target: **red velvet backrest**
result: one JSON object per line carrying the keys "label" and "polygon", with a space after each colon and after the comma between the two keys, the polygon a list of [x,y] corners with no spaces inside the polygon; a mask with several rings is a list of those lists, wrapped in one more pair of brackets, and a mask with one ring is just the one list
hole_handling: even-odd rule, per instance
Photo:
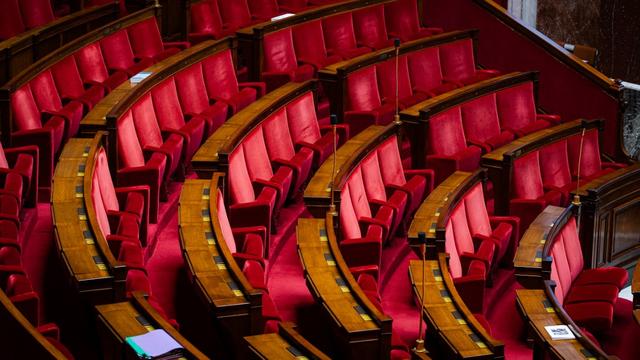
{"label": "red velvet backrest", "polygon": [[34,78],[30,82],[32,93],[40,111],[56,111],[62,109],[62,102],[59,96],[59,94],[52,75],[50,69],[47,69],[39,74]]}
{"label": "red velvet backrest", "polygon": [[83,80],[86,82],[92,81],[101,82],[105,81],[109,76],[108,70],[102,54],[100,43],[96,42],[85,46],[74,54]]}
{"label": "red velvet backrest", "polygon": [[127,69],[134,65],[134,56],[133,52],[126,29],[122,29],[104,38],[100,42],[103,56],[106,64],[109,69]]}
{"label": "red velvet backrest", "polygon": [[429,146],[428,153],[449,156],[453,155],[467,148],[467,146],[462,123],[460,107],[454,107],[430,118],[428,124],[428,142]]}
{"label": "red velvet backrest", "polygon": [[368,46],[373,46],[388,39],[385,21],[384,6],[382,5],[378,5],[358,10],[353,12],[354,29],[355,29],[356,38],[359,42]]}
{"label": "red velvet backrest", "polygon": [[561,291],[563,299],[566,296],[571,287],[572,281],[571,273],[568,261],[564,241],[562,234],[555,238],[552,247],[551,254],[553,259],[553,263],[555,263],[555,269],[557,272],[557,277],[561,284],[560,288],[556,288],[556,297]]}
{"label": "red velvet backrest", "polygon": [[295,51],[297,58],[303,58],[307,60],[318,62],[322,62],[327,55],[321,20],[317,18],[317,20],[310,21],[294,26],[292,31]]}
{"label": "red velvet backrest", "polygon": [[377,147],[377,156],[379,160],[379,166],[381,170],[382,177],[384,184],[404,185],[406,181],[398,144],[398,140],[397,136],[391,136]]}
{"label": "red velvet backrest", "polygon": [[473,241],[469,228],[465,203],[461,201],[450,214],[450,219],[454,233],[455,241],[458,254],[469,253],[475,253]]}
{"label": "red velvet backrest", "polygon": [[111,176],[106,152],[104,148],[100,148],[95,162],[94,175],[97,175],[101,196],[104,206],[107,211],[119,211],[120,208],[115,189]]}
{"label": "red velvet backrest", "polygon": [[263,131],[267,148],[269,159],[273,160],[277,159],[288,160],[295,156],[295,151],[289,130],[287,116],[285,108],[281,108],[281,109],[271,114],[262,124]]}
{"label": "red velvet backrest", "polygon": [[351,199],[351,195],[349,191],[349,187],[345,186],[341,191],[340,210],[339,217],[340,215],[340,226],[343,238],[346,239],[354,239],[361,238],[362,236],[357,216],[353,207]]}
{"label": "red velvet backrest", "polygon": [[346,80],[347,96],[347,109],[354,111],[371,111],[381,106],[381,99],[378,91],[376,70],[375,66],[369,66],[354,72],[348,75]]}
{"label": "red velvet backrest", "polygon": [[463,276],[462,268],[455,240],[455,236],[451,220],[449,220],[446,225],[445,232],[445,251],[450,254],[449,261],[449,270],[451,275],[454,279]]}
{"label": "red velvet backrest", "polygon": [[136,23],[128,27],[128,33],[132,48],[135,55],[140,58],[151,58],[160,54],[164,51],[164,46],[158,25],[155,17],[152,17]]}
{"label": "red velvet backrest", "polygon": [[346,13],[330,16],[322,19],[322,24],[327,49],[336,49],[341,50],[352,49],[357,47],[352,15],[350,11]]}
{"label": "red velvet backrest", "polygon": [[19,0],[7,0],[3,2],[3,8],[0,14],[0,39],[4,40],[8,39],[25,31],[26,29],[19,7]]}
{"label": "red velvet backrest", "polygon": [[564,226],[561,232],[571,276],[573,282],[584,269],[584,258],[582,253],[580,240],[578,236],[577,225],[574,217],[571,217]]}
{"label": "red velvet backrest", "polygon": [[564,301],[565,293],[564,288],[563,290],[562,282],[559,275],[561,271],[558,268],[558,262],[554,261],[557,255],[554,252],[552,247],[551,255],[553,258],[551,269],[550,280],[554,281],[556,285],[555,292],[554,290],[555,295],[558,300],[559,304],[562,305]]}
{"label": "red velvet backrest", "polygon": [[473,44],[471,39],[465,39],[442,45],[440,48],[440,56],[442,69],[445,79],[457,81],[473,76],[475,73],[475,64],[473,50]]}
{"label": "red velvet backrest", "polygon": [[474,141],[482,143],[500,134],[501,130],[497,110],[495,94],[492,93],[478,98],[461,105],[463,125],[466,138],[470,141]]}
{"label": "red velvet backrest", "polygon": [[537,199],[545,194],[544,192],[539,162],[539,155],[538,150],[517,158],[513,163],[512,174],[512,198],[527,199]]}
{"label": "red velvet backrest", "polygon": [[277,1],[275,0],[248,0],[248,4],[251,15],[252,13],[254,16],[258,15],[262,18],[271,18],[278,15],[280,13]]}
{"label": "red velvet backrest", "polygon": [[230,223],[227,215],[223,197],[222,192],[218,189],[216,192],[216,198],[218,218],[219,223],[224,241],[232,254],[237,252],[236,244]]}
{"label": "red velvet backrest", "polygon": [[259,179],[266,180],[270,180],[273,176],[273,170],[269,158],[263,133],[261,126],[258,126],[245,137],[242,143],[244,150],[245,159],[250,177],[253,180]]}
{"label": "red velvet backrest", "polygon": [[94,172],[92,179],[91,196],[93,203],[93,207],[97,217],[98,227],[105,237],[111,234],[111,231],[107,214],[101,195],[100,186],[100,180],[97,172]]}
{"label": "red velvet backrest", "polygon": [[567,141],[565,139],[546,145],[539,150],[541,172],[544,185],[549,185],[561,188],[571,183],[572,182],[569,164],[569,159],[567,151]]}
{"label": "red velvet backrest", "polygon": [[8,162],[2,145],[0,142],[0,168],[7,169],[9,168]]}
{"label": "red velvet backrest", "polygon": [[[396,83],[395,58],[376,64],[376,71],[379,91],[382,97],[391,100],[395,101]],[[399,99],[407,98],[413,95],[411,81],[409,76],[409,72],[407,56],[400,56],[398,59],[398,95]]]}
{"label": "red velvet backrest", "polygon": [[385,5],[385,13],[390,15],[386,16],[387,31],[404,37],[409,36],[418,32],[420,27],[417,4],[416,0],[398,0]]}
{"label": "red velvet backrest", "polygon": [[183,113],[178,96],[176,85],[173,77],[168,79],[167,79],[153,88],[151,92],[154,108],[161,128],[180,129],[185,123]]}
{"label": "red velvet backrest", "polygon": [[23,20],[27,28],[30,29],[45,25],[56,19],[51,4],[50,0],[19,0]]}
{"label": "red velvet backrest", "polygon": [[231,52],[229,49],[208,57],[202,61],[202,65],[205,82],[209,96],[212,97],[218,97],[224,99],[229,99],[236,95],[239,91],[237,79]]}
{"label": "red velvet backrest", "polygon": [[[590,177],[602,170],[602,165],[600,157],[599,142],[598,138],[599,134],[597,129],[592,129],[585,132],[582,147],[582,153],[580,169],[580,175],[581,179]],[[580,150],[581,134],[570,136],[567,140],[568,147],[569,161],[571,168],[571,173],[574,178],[578,176],[578,164],[580,160]]]}
{"label": "red velvet backrest", "polygon": [[117,131],[118,153],[120,160],[120,168],[124,168],[140,166],[145,166],[145,161],[141,146],[138,139],[135,126],[133,120],[132,112],[128,110],[117,122]]}
{"label": "red velvet backrest", "polygon": [[527,125],[536,119],[536,109],[532,81],[526,83],[502,90],[497,93],[497,101],[500,120],[502,126],[514,129],[519,129]]}
{"label": "red velvet backrest", "polygon": [[83,82],[74,56],[67,56],[52,66],[51,70],[56,86],[60,93],[61,97],[80,97],[85,91]]}
{"label": "red velvet backrest", "polygon": [[230,190],[231,200],[233,204],[242,203],[246,203],[254,201],[256,198],[251,179],[249,175],[245,159],[244,150],[242,146],[238,146],[229,156],[229,164],[228,181]]}
{"label": "red velvet backrest", "polygon": [[349,187],[349,191],[351,196],[351,201],[353,205],[354,210],[358,219],[365,217],[372,217],[371,211],[366,193],[366,190],[360,167],[357,167],[352,173],[349,178],[347,182]]}
{"label": "red velvet backrest", "polygon": [[376,151],[373,151],[363,159],[359,166],[360,166],[364,182],[367,198],[370,199],[385,201],[387,200],[385,185],[383,181],[378,156]]}
{"label": "red velvet backrest", "polygon": [[303,8],[307,6],[307,0],[278,0],[279,5],[281,6],[285,6],[290,7],[296,9]]}
{"label": "red velvet backrest", "polygon": [[13,92],[11,95],[11,104],[14,124],[17,130],[22,130],[37,129],[42,127],[41,115],[32,93],[30,85],[27,83]]}
{"label": "red velvet backrest", "polygon": [[208,109],[209,107],[209,99],[202,69],[201,63],[197,63],[175,74],[174,79],[177,90],[178,93],[182,111],[186,114],[199,114]]}
{"label": "red velvet backrest", "polygon": [[287,118],[292,139],[294,143],[306,142],[314,144],[321,136],[315,109],[313,93],[309,91],[303,95],[298,97],[289,103],[286,107]]}
{"label": "red velvet backrest", "polygon": [[476,183],[464,196],[464,201],[469,229],[472,235],[478,234],[486,236],[490,236],[492,234],[492,230],[489,217],[486,206],[483,190],[482,183]]}
{"label": "red velvet backrest", "polygon": [[223,25],[217,3],[217,0],[208,0],[192,4],[190,13],[191,15],[191,32],[204,33],[211,33],[217,36],[221,33]]}
{"label": "red velvet backrest", "polygon": [[294,48],[291,28],[287,28],[282,30],[271,33],[265,35],[263,40],[264,62],[264,71],[276,71],[285,72],[295,70],[298,66]]}
{"label": "red velvet backrest", "polygon": [[409,54],[408,57],[409,72],[413,87],[425,90],[433,89],[441,85],[443,80],[443,76],[440,64],[440,56],[438,47],[429,47]]}
{"label": "red velvet backrest", "polygon": [[227,25],[228,28],[233,29],[237,29],[248,25],[251,23],[252,19],[247,0],[235,0],[231,1],[225,0],[218,0],[218,5],[223,23]]}
{"label": "red velvet backrest", "polygon": [[160,147],[163,143],[163,138],[154,109],[154,105],[150,94],[147,93],[134,104],[131,109],[138,139],[142,147],[149,146]]}

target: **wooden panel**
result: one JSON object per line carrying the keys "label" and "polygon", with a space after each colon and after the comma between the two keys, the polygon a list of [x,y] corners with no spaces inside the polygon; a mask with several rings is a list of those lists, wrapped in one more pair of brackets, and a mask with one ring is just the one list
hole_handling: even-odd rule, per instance
{"label": "wooden panel", "polygon": [[295,326],[289,323],[280,323],[278,333],[264,334],[245,337],[245,342],[248,344],[247,359],[297,359],[326,360],[331,359],[306,340],[295,330]]}
{"label": "wooden panel", "polygon": [[640,309],[640,262],[638,262],[635,267],[634,273],[633,273],[631,289],[633,296],[634,309]]}

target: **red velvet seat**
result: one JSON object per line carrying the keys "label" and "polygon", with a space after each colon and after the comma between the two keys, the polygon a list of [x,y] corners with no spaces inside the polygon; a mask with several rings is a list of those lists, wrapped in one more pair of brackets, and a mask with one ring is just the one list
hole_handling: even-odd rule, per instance
{"label": "red velvet seat", "polygon": [[73,101],[81,103],[84,108],[84,114],[88,113],[105,95],[105,88],[97,85],[85,84],[81,76],[74,56],[67,56],[51,67],[51,71],[62,102],[68,102]]}
{"label": "red velvet seat", "polygon": [[80,122],[83,116],[83,107],[81,103],[76,101],[69,102],[63,105],[62,99],[61,99],[52,74],[50,70],[45,70],[30,81],[31,89],[34,98],[37,104],[43,118],[48,118],[54,116],[65,119],[65,139],[71,138],[77,134]]}
{"label": "red velvet seat", "polygon": [[271,165],[265,141],[262,127],[260,126],[249,133],[244,139],[242,143],[246,163],[249,175],[253,183],[273,188],[277,191],[278,198],[276,210],[282,208],[290,193],[293,180],[293,172],[291,168],[275,164]]}
{"label": "red velvet seat", "polygon": [[457,88],[456,84],[451,82],[447,82],[444,78],[440,64],[440,56],[438,47],[429,47],[427,48],[413,52],[408,55],[409,75],[412,82],[413,90],[419,92],[426,94],[433,97]]}
{"label": "red velvet seat", "polygon": [[268,20],[282,13],[276,0],[247,0],[249,8],[251,14],[254,18],[259,19]]}
{"label": "red velvet seat", "polygon": [[[204,116],[194,114],[190,116],[182,109],[175,80],[172,77],[155,86],[151,91],[151,97],[153,100],[153,108],[152,113],[155,112],[160,129],[164,137],[179,136],[184,144],[184,153],[180,158],[186,162],[187,168],[191,159],[202,143],[205,130],[205,115],[209,115],[208,111],[214,112],[218,109],[207,108],[200,113]],[[184,89],[189,88],[187,91],[194,97],[188,100],[197,101],[196,90],[188,87],[193,83],[185,84],[183,81]],[[207,105],[206,100],[199,94],[201,99],[205,102],[201,109]],[[183,76],[190,77],[191,73],[187,71]],[[213,114],[208,120],[215,118]],[[200,76],[197,72],[193,76]],[[195,77],[194,81],[199,81]]]}
{"label": "red velvet seat", "polygon": [[358,45],[356,40],[353,19],[351,12],[347,12],[339,14],[333,15],[322,19],[322,26],[328,55],[337,55],[345,59],[349,59],[371,52],[370,48]]}
{"label": "red velvet seat", "polygon": [[467,145],[467,141],[464,133],[461,116],[461,110],[458,106],[438,114],[430,118],[428,122],[427,139],[428,147],[426,159],[427,167],[433,169],[436,177],[435,184],[436,186],[457,170],[464,171],[475,171],[479,166],[481,151],[479,147],[472,145]]}
{"label": "red velvet seat", "polygon": [[480,237],[472,237],[471,228],[469,224],[468,218],[475,216],[477,214],[469,214],[465,202],[466,201],[460,201],[449,215],[449,221],[451,222],[457,251],[463,269],[467,269],[473,260],[483,261],[488,277],[493,266],[496,254],[498,250],[497,242],[490,238]]}
{"label": "red velvet seat", "polygon": [[110,74],[102,54],[102,50],[98,42],[84,46],[74,54],[82,78],[85,86],[95,85],[104,88],[105,93],[110,92],[123,82],[127,80],[128,77],[125,71],[116,71]]}
{"label": "red velvet seat", "polygon": [[513,163],[512,174],[512,181],[510,206],[510,214],[520,218],[522,228],[527,229],[531,223],[537,216],[541,212],[549,205],[562,206],[562,193],[552,189],[545,192],[543,185],[539,159],[539,152],[535,151],[516,159]]}
{"label": "red velvet seat", "polygon": [[[18,175],[21,179],[21,189],[20,194],[15,193],[15,196],[25,200],[25,204],[30,207],[37,205],[38,177],[38,146],[28,146],[4,149],[0,143],[0,177],[3,183],[7,184],[7,177],[11,174]],[[9,179],[9,183],[15,180]]]}
{"label": "red velvet seat", "polygon": [[440,46],[440,55],[442,70],[446,81],[463,85],[471,84],[497,76],[499,72],[495,70],[477,70],[474,58],[473,42],[470,38],[446,44]]}
{"label": "red velvet seat", "polygon": [[129,111],[117,121],[117,145],[119,161],[117,180],[118,185],[125,186],[148,185],[150,190],[149,211],[150,222],[154,224],[157,220],[161,191],[164,191],[164,185],[165,173],[170,167],[169,158],[165,152],[149,150],[146,154],[138,138],[132,112]]}
{"label": "red velvet seat", "polygon": [[12,145],[17,146],[22,146],[35,145],[38,149],[38,158],[37,162],[39,166],[38,171],[40,186],[46,187],[50,186],[53,175],[54,165],[54,159],[60,150],[64,140],[65,130],[65,122],[63,118],[58,116],[49,117],[43,124],[41,114],[33,95],[29,84],[25,84],[24,86],[18,89],[11,94],[11,103],[13,118],[13,131],[10,135]]}
{"label": "red velvet seat", "polygon": [[259,226],[240,228],[232,228],[228,218],[222,193],[218,189],[217,194],[217,199],[218,221],[223,235],[224,241],[241,268],[245,261],[251,260],[256,261],[264,265],[263,257],[264,255],[264,246],[263,239],[266,239],[267,233],[266,227]]}
{"label": "red velvet seat", "polygon": [[311,65],[305,64],[299,64],[294,49],[292,31],[290,27],[271,33],[265,35],[263,41],[263,50],[264,66],[262,74],[262,78],[265,82],[267,87],[267,91],[273,90],[290,81],[299,82],[305,81],[314,77],[314,69]]}
{"label": "red velvet seat", "polygon": [[506,265],[510,265],[515,254],[515,250],[520,239],[520,221],[517,217],[505,216],[489,216],[486,206],[482,183],[478,183],[464,195],[464,203],[470,232],[475,242],[489,241],[494,243],[496,248],[496,255],[495,259],[497,262],[501,261]]}
{"label": "red velvet seat", "polygon": [[543,188],[546,191],[552,190],[562,193],[562,198],[561,204],[568,205],[570,201],[570,191],[575,190],[576,184],[572,180],[567,149],[567,141],[565,139],[546,145],[539,150],[539,154]]}
{"label": "red velvet seat", "polygon": [[466,138],[469,143],[479,147],[486,153],[498,148],[514,140],[514,134],[510,131],[501,128],[498,116],[495,94],[489,94],[465,103],[461,107],[463,126]]}
{"label": "red velvet seat", "polygon": [[224,26],[234,31],[257,23],[261,21],[251,14],[247,0],[239,0],[231,1],[219,0],[218,5],[220,13]]}
{"label": "red velvet seat", "polygon": [[153,62],[157,62],[167,58],[190,46],[189,42],[163,42],[161,34],[155,17],[152,17],[145,20],[133,24],[127,28],[129,38],[133,52],[136,58],[142,60],[150,59]]}
{"label": "red velvet seat", "polygon": [[252,182],[246,163],[244,150],[243,146],[238,146],[229,156],[229,162],[228,181],[230,192],[231,203],[229,207],[229,218],[232,226],[237,227],[262,226],[268,229],[268,233],[271,233],[273,219],[278,193],[274,188],[265,186]]}
{"label": "red velvet seat", "polygon": [[389,39],[385,22],[384,5],[376,5],[357,10],[352,13],[356,38],[359,45],[365,46],[375,50],[393,46],[393,39]]}
{"label": "red velvet seat", "polygon": [[319,19],[300,24],[293,27],[292,33],[296,57],[298,62],[311,65],[317,71],[328,65],[341,61],[342,57],[338,55],[328,55],[326,47],[323,32],[321,20]]}
{"label": "red velvet seat", "polygon": [[262,291],[262,316],[265,323],[265,331],[274,331],[274,326],[277,330],[277,324],[272,323],[281,321],[281,317],[278,310],[269,293],[265,280],[264,270],[260,263],[250,260],[244,263],[243,269],[243,273],[252,287]]}
{"label": "red velvet seat", "polygon": [[496,96],[501,127],[511,131],[519,137],[554,125],[560,123],[560,117],[556,115],[549,115],[537,114],[532,82],[523,84],[499,91]]}
{"label": "red velvet seat", "polygon": [[31,29],[45,25],[55,20],[56,18],[51,5],[51,1],[47,0],[20,0],[19,2],[23,19],[27,29]]}
{"label": "red velvet seat", "polygon": [[310,148],[302,147],[296,152],[291,136],[288,123],[286,110],[283,108],[278,111],[270,115],[267,119],[262,122],[262,126],[268,153],[270,161],[277,166],[284,166],[289,168],[293,171],[292,196],[303,190],[303,186],[307,181],[311,172],[314,154]]}
{"label": "red velvet seat", "polygon": [[137,61],[136,57],[133,52],[127,31],[126,29],[122,29],[104,38],[100,42],[102,52],[107,68],[111,71],[123,71],[129,76],[133,76],[153,64],[153,60],[148,58]]}
{"label": "red velvet seat", "polygon": [[386,23],[389,37],[394,38],[398,38],[404,41],[408,41],[442,33],[443,29],[435,27],[422,27],[419,18],[417,0],[398,0],[391,3],[385,4]]}
{"label": "red velvet seat", "polygon": [[594,179],[621,168],[627,166],[619,163],[603,162],[601,159],[599,143],[599,133],[597,129],[593,129],[585,132],[584,140],[582,142],[582,157],[580,158],[580,151],[581,135],[575,135],[568,138],[567,143],[569,158],[569,163],[571,167],[571,177],[575,180],[578,174],[578,165],[580,159],[580,181],[584,183],[589,180]]}
{"label": "red velvet seat", "polygon": [[[429,95],[413,88],[411,82],[408,65],[407,56],[402,56],[398,58],[398,103],[401,110],[427,99]],[[395,58],[376,65],[376,70],[378,86],[383,103],[388,103],[395,106],[396,88],[396,65]]]}
{"label": "red velvet seat", "polygon": [[41,307],[39,295],[33,290],[31,283],[25,273],[15,273],[8,276],[4,290],[6,294],[15,306],[34,327],[44,330],[47,328],[48,332],[58,333],[59,329],[53,324],[44,322],[41,315],[40,307]]}
{"label": "red velvet seat", "polygon": [[191,4],[190,14],[191,18],[190,25],[191,27],[188,36],[190,43],[196,43],[210,39],[219,39],[234,33],[223,26],[223,25],[218,6],[217,0],[206,0]]}
{"label": "red velvet seat", "polygon": [[347,77],[346,84],[347,103],[344,115],[344,120],[349,126],[351,134],[356,134],[371,125],[385,125],[391,122],[395,113],[395,105],[389,103],[383,104],[378,89],[378,84],[376,70],[375,66],[369,66],[352,73]]}
{"label": "red velvet seat", "polygon": [[26,31],[26,27],[20,10],[20,0],[7,0],[3,2],[3,10],[0,14],[0,40],[6,40],[19,34]]}
{"label": "red velvet seat", "polygon": [[[351,203],[358,220],[358,224],[364,229],[369,225],[376,225],[382,227],[382,242],[387,241],[393,234],[394,213],[393,208],[384,203],[372,201],[368,197],[361,166],[353,170],[346,183],[345,189],[348,185]],[[340,199],[344,199],[343,194]]]}
{"label": "red velvet seat", "polygon": [[[488,270],[483,260],[473,259],[473,256],[468,257],[463,266],[462,255],[458,249],[458,244],[452,221],[448,221],[446,225],[445,234],[445,249],[449,256],[449,270],[457,290],[468,308],[475,313],[482,313],[484,306],[483,302],[485,289],[486,279]],[[473,251],[473,243],[463,248],[465,252],[469,249]]]}
{"label": "red velvet seat", "polygon": [[243,109],[266,93],[266,85],[262,82],[243,82],[239,83],[237,79],[231,52],[232,51],[228,50],[208,57],[202,62],[202,69],[206,86],[206,90],[210,99],[229,105],[230,114],[234,114]]}
{"label": "red velvet seat", "polygon": [[292,13],[296,13],[305,10],[310,6],[308,1],[306,0],[277,0],[278,4],[280,8],[284,10]]}

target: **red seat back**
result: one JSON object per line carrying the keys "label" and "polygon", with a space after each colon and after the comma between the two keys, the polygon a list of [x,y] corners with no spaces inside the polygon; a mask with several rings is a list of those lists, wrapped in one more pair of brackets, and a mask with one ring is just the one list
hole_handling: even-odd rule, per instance
{"label": "red seat back", "polygon": [[47,69],[39,74],[34,78],[30,82],[33,95],[40,111],[56,111],[62,109],[62,101],[60,97],[50,69]]}
{"label": "red seat back", "polygon": [[327,48],[331,49],[344,50],[356,48],[357,46],[353,21],[351,12],[344,13],[331,16],[322,19],[322,25]]}
{"label": "red seat back", "polygon": [[32,93],[30,85],[27,83],[13,92],[11,95],[11,101],[13,120],[16,130],[22,130],[37,129],[42,127],[41,115],[34,97]]}
{"label": "red seat back", "polygon": [[190,27],[191,25],[191,32],[200,33],[210,33],[217,37],[221,34],[223,27],[222,19],[218,7],[217,0],[207,0],[199,2],[192,3],[190,12],[191,18]]}
{"label": "red seat back", "polygon": [[104,148],[100,148],[96,159],[94,171],[94,176],[97,176],[99,185],[100,193],[104,207],[108,211],[119,211],[120,208],[115,189],[110,172],[106,152]]}
{"label": "red seat back", "polygon": [[464,199],[465,209],[467,213],[467,219],[470,231],[472,235],[479,234],[486,236],[490,236],[492,233],[492,229],[486,206],[482,185],[482,182],[475,185],[465,194]]}
{"label": "red seat back", "polygon": [[7,0],[3,2],[3,8],[0,14],[0,39],[4,40],[8,39],[25,31],[26,29],[20,10],[18,0]]}
{"label": "red seat back", "polygon": [[466,137],[469,141],[473,141],[483,143],[496,136],[500,135],[501,131],[497,110],[495,94],[492,93],[473,100],[466,103],[461,106],[463,125]]}
{"label": "red seat back", "polygon": [[23,19],[27,28],[30,29],[45,25],[56,19],[53,10],[50,0],[20,0],[19,2]]}
{"label": "red seat back", "polygon": [[158,25],[155,17],[152,17],[136,23],[128,27],[127,30],[133,53],[139,58],[152,58],[160,54],[164,51],[164,46]]}
{"label": "red seat back", "polygon": [[162,135],[154,109],[154,104],[150,94],[146,94],[135,103],[131,108],[134,125],[136,129],[136,133],[140,143],[143,148],[146,146],[161,147],[164,141]]}
{"label": "red seat back", "polygon": [[51,70],[56,86],[59,91],[61,96],[64,97],[73,98],[80,97],[85,91],[84,85],[74,56],[67,56],[52,66]]}
{"label": "red seat back", "polygon": [[133,50],[130,43],[129,37],[126,30],[122,29],[104,38],[100,42],[102,52],[107,68],[111,69],[126,70],[135,64]]}
{"label": "red seat back", "polygon": [[458,254],[469,253],[475,253],[473,240],[469,228],[465,203],[461,201],[450,214],[450,219],[454,235],[456,248]]}
{"label": "red seat back", "polygon": [[413,86],[424,91],[434,89],[442,84],[443,76],[440,65],[439,47],[429,47],[409,54],[408,58],[409,71]]}
{"label": "red seat back", "polygon": [[523,84],[499,91],[497,94],[497,101],[498,109],[501,125],[512,129],[520,129],[536,120],[536,109],[532,82],[528,82]]}
{"label": "red seat back", "polygon": [[[376,71],[379,90],[382,97],[391,101],[395,101],[396,85],[396,63],[395,58],[393,59],[376,64]],[[399,99],[410,97],[413,95],[411,81],[409,75],[408,61],[407,56],[400,56],[398,59],[398,95]]]}
{"label": "red seat back", "polygon": [[454,279],[463,276],[462,266],[460,260],[456,244],[454,231],[453,226],[451,220],[449,220],[446,225],[445,232],[445,251],[450,255],[449,260],[449,270],[451,275]]}
{"label": "red seat back", "polygon": [[202,63],[197,63],[177,73],[174,78],[176,88],[178,93],[182,111],[186,114],[200,114],[209,108],[209,100],[202,70]]}
{"label": "red seat back", "polygon": [[292,32],[296,57],[321,64],[327,56],[321,20],[317,18],[317,20],[310,21],[294,26]]}
{"label": "red seat back", "polygon": [[377,147],[377,155],[379,160],[381,172],[384,184],[404,185],[406,181],[398,144],[398,140],[397,136],[391,136]]}
{"label": "red seat back", "polygon": [[362,160],[359,166],[361,170],[365,187],[367,198],[370,199],[385,201],[387,200],[385,185],[381,173],[381,164],[379,160],[377,151],[373,151]]}
{"label": "red seat back", "polygon": [[183,127],[185,123],[185,120],[178,96],[176,85],[173,77],[163,81],[162,83],[154,87],[151,92],[154,108],[161,128],[175,129],[179,129]]}
{"label": "red seat back", "polygon": [[553,240],[554,242],[551,249],[551,255],[553,259],[550,279],[556,282],[555,294],[560,305],[562,305],[564,300],[570,289],[572,281],[570,268],[568,263],[566,251],[562,234],[561,234]]}
{"label": "red seat back", "polygon": [[109,75],[107,67],[103,57],[102,50],[99,43],[97,42],[85,46],[74,54],[83,80],[87,82],[93,81],[101,83],[108,79]]}
{"label": "red seat back", "polygon": [[300,9],[304,8],[308,6],[307,2],[309,2],[306,0],[278,0],[278,4],[281,6],[285,6],[294,9]]}
{"label": "red seat back", "polygon": [[117,131],[118,153],[120,161],[120,168],[126,168],[130,167],[143,166],[145,165],[145,161],[134,123],[133,119],[132,112],[128,110],[117,122]]}
{"label": "red seat back", "polygon": [[218,220],[224,241],[232,254],[237,252],[236,244],[234,238],[233,232],[227,215],[223,196],[221,191],[217,188],[216,195],[216,202],[217,206]]}
{"label": "red seat back", "polygon": [[107,214],[103,201],[101,194],[99,174],[95,171],[92,178],[91,197],[93,204],[93,208],[96,214],[99,229],[105,237],[111,234],[111,231]]}
{"label": "red seat back", "polygon": [[294,143],[306,142],[314,144],[321,136],[315,109],[314,101],[312,92],[308,92],[303,95],[298,97],[287,105],[286,110],[287,118],[291,136]]}
{"label": "red seat back", "polygon": [[270,180],[273,176],[273,170],[269,158],[264,138],[262,127],[258,126],[245,137],[242,143],[244,150],[245,159],[251,180],[261,179],[266,180]]}
{"label": "red seat back", "polygon": [[7,169],[9,168],[9,165],[2,145],[0,142],[0,168]]}
{"label": "red seat back", "polygon": [[[598,129],[591,129],[593,130],[586,131],[582,145],[582,153],[580,169],[580,178],[588,178],[596,174],[602,170],[602,164],[600,156],[598,133]],[[581,134],[570,136],[567,140],[569,158],[569,162],[571,166],[571,173],[574,178],[578,176],[578,164],[580,160],[580,152]]]}
{"label": "red seat back", "polygon": [[537,199],[545,194],[544,192],[539,162],[539,152],[535,151],[518,158],[513,162],[512,175],[512,198],[527,199]]}
{"label": "red seat back", "polygon": [[474,76],[476,71],[474,57],[472,40],[466,39],[443,45],[440,48],[440,55],[442,70],[445,78],[454,81],[459,81]]}
{"label": "red seat back", "polygon": [[294,70],[298,67],[297,60],[294,48],[291,28],[288,28],[265,35],[263,40],[264,62],[264,70],[267,71],[286,72]]}
{"label": "red seat back", "polygon": [[250,12],[253,15],[260,18],[267,19],[277,16],[280,12],[277,1],[275,0],[248,0],[248,4]]}
{"label": "red seat back", "polygon": [[388,40],[387,31],[385,22],[384,5],[378,5],[358,10],[353,12],[353,17],[356,39],[365,46],[376,48],[379,44]]}
{"label": "red seat back", "polygon": [[243,146],[238,146],[229,156],[229,164],[228,181],[230,189],[231,200],[233,204],[242,203],[246,203],[254,201],[256,198],[251,179],[247,168]]}
{"label": "red seat back", "polygon": [[561,140],[547,145],[539,149],[540,162],[543,184],[561,188],[571,183],[572,182],[569,164],[569,159],[567,151],[567,140]]}
{"label": "red seat back", "polygon": [[282,108],[269,116],[262,124],[262,126],[268,151],[269,159],[273,160],[277,159],[288,160],[295,156],[295,149],[289,131],[287,117],[285,108]]}
{"label": "red seat back", "polygon": [[428,126],[428,142],[429,146],[428,153],[449,156],[453,155],[467,148],[466,140],[463,128],[461,116],[461,111],[460,107],[456,107],[438,114],[429,119]]}
{"label": "red seat back", "polygon": [[385,13],[389,14],[386,18],[386,23],[388,31],[397,35],[403,38],[409,38],[414,34],[418,32],[420,28],[420,24],[418,16],[418,9],[416,0],[398,0],[385,5]]}
{"label": "red seat back", "polygon": [[351,195],[348,186],[344,186],[341,192],[340,209],[339,213],[340,219],[340,226],[343,239],[354,239],[361,238],[362,236],[357,216],[354,209],[351,199]]}
{"label": "red seat back", "polygon": [[239,91],[239,86],[233,61],[231,52],[229,49],[211,56],[207,57],[202,63],[203,72],[207,91],[210,97],[218,97],[224,99],[229,99],[236,95]]}
{"label": "red seat back", "polygon": [[349,74],[346,81],[347,95],[347,110],[358,111],[371,111],[381,106],[381,99],[378,90],[376,69],[375,66],[369,66]]}
{"label": "red seat back", "polygon": [[219,0],[218,5],[223,23],[227,25],[228,28],[233,29],[237,29],[248,25],[252,22],[252,18],[247,1],[248,0],[237,0],[231,1],[223,0]]}
{"label": "red seat back", "polygon": [[349,192],[351,196],[351,202],[356,215],[358,219],[365,217],[371,217],[372,215],[367,196],[361,169],[358,166],[352,173],[347,181],[349,188]]}

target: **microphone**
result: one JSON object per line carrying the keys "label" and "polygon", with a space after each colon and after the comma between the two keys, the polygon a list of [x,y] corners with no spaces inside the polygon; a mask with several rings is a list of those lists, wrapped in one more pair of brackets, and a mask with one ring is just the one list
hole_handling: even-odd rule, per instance
{"label": "microphone", "polygon": [[572,204],[577,207],[577,228],[580,232],[581,212],[581,201],[579,193],[580,183],[581,162],[583,151],[583,147],[584,137],[586,132],[586,128],[583,128],[581,133],[578,164],[577,174],[576,187],[576,192],[573,197]]}
{"label": "microphone", "polygon": [[336,114],[330,114],[330,123],[332,128],[333,140],[333,158],[331,175],[330,194],[330,207],[329,212],[334,216],[338,215],[337,214],[335,203],[335,191],[334,187],[335,187],[336,164],[337,138],[337,124],[338,122]]}
{"label": "microphone", "polygon": [[424,319],[423,318],[423,312],[422,310],[424,305],[425,291],[426,291],[425,286],[426,279],[425,278],[426,256],[426,232],[418,232],[418,241],[420,245],[422,257],[422,274],[421,295],[420,299],[419,320],[418,336],[413,351],[417,353],[427,353],[424,344],[424,339],[422,331]]}
{"label": "microphone", "polygon": [[394,38],[395,56],[395,109],[394,122],[397,126],[401,124],[399,113],[399,48],[401,43],[399,38]]}

